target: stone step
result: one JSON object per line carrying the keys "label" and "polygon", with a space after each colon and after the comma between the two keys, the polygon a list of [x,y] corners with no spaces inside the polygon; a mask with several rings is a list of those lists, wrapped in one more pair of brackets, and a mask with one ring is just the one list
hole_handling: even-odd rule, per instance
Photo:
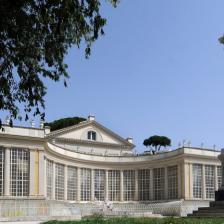
{"label": "stone step", "polygon": [[193,211],[193,214],[200,213],[223,213],[224,215],[224,209],[210,209],[204,210],[206,209],[202,210],[200,209],[197,211]]}
{"label": "stone step", "polygon": [[209,203],[211,204],[210,205],[211,207],[222,206],[224,207],[224,201],[213,201]]}
{"label": "stone step", "polygon": [[202,213],[198,212],[198,213],[189,214],[188,217],[224,217],[224,213]]}

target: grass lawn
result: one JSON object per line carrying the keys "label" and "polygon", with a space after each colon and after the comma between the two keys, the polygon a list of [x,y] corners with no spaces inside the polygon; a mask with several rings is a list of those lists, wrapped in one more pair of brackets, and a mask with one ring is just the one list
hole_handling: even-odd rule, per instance
{"label": "grass lawn", "polygon": [[224,224],[224,218],[171,218],[173,217],[162,218],[118,218],[104,219],[100,217],[96,217],[92,218],[87,218],[80,221],[49,221],[44,223],[47,224]]}

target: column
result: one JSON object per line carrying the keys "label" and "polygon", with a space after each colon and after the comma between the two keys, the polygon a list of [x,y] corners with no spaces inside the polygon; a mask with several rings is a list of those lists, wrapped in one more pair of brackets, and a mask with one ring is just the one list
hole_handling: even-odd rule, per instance
{"label": "column", "polygon": [[219,190],[218,189],[218,177],[217,166],[214,166],[214,181],[215,191]]}
{"label": "column", "polygon": [[4,174],[4,196],[10,196],[10,150],[9,148],[5,148],[5,159]]}
{"label": "column", "polygon": [[205,166],[203,163],[202,168],[202,199],[206,199],[206,190],[205,175]]}
{"label": "column", "polygon": [[138,170],[135,170],[135,191],[134,200],[136,201],[140,200],[138,198],[139,193],[138,195]]}
{"label": "column", "polygon": [[181,194],[182,196],[181,192],[182,193],[181,191],[182,187],[181,180],[182,174],[181,170],[182,172],[181,168],[181,164],[178,164],[177,169],[178,169],[177,173],[178,172],[177,176],[178,174],[177,178],[178,184],[178,199],[181,199]]}
{"label": "column", "polygon": [[154,199],[154,191],[153,176],[153,169],[150,169],[150,200],[153,201]]}
{"label": "column", "polygon": [[80,181],[80,167],[77,167],[77,200],[78,202],[81,200],[81,196]]}
{"label": "column", "polygon": [[94,187],[95,189],[94,182],[94,173],[95,175],[94,169],[91,169],[91,200],[92,202],[95,201],[95,190]]}
{"label": "column", "polygon": [[123,170],[120,170],[120,201],[124,201],[123,196]]}
{"label": "column", "polygon": [[164,199],[167,200],[168,198],[168,169],[166,166],[164,169]]}
{"label": "column", "polygon": [[39,196],[44,196],[44,197],[48,196],[46,194],[46,161],[44,157],[44,151],[39,151]]}
{"label": "column", "polygon": [[108,170],[105,170],[105,201],[109,200],[108,195]]}
{"label": "column", "polygon": [[67,165],[64,165],[64,199],[66,202],[67,198],[67,181],[68,169]]}
{"label": "column", "polygon": [[53,178],[52,189],[52,198],[54,201],[55,197],[55,177],[56,179],[55,170],[55,164],[53,161],[53,176],[52,180]]}

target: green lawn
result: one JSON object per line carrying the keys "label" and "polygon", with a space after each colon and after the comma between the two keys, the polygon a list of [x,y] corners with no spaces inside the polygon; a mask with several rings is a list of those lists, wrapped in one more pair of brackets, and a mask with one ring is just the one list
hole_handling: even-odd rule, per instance
{"label": "green lawn", "polygon": [[47,224],[224,224],[224,218],[174,218],[170,217],[166,218],[118,218],[104,219],[100,217],[97,217],[93,218],[87,218],[80,221],[49,221],[44,223]]}

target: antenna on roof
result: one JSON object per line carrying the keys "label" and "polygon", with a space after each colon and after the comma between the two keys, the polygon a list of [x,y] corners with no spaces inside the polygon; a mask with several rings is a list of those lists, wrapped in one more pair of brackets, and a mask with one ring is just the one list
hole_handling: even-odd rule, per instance
{"label": "antenna on roof", "polygon": [[182,147],[181,146],[181,142],[178,143],[178,148]]}
{"label": "antenna on roof", "polygon": [[216,150],[216,144],[213,145],[213,150]]}
{"label": "antenna on roof", "polygon": [[201,143],[201,146],[199,147],[203,148],[204,147],[204,143]]}

